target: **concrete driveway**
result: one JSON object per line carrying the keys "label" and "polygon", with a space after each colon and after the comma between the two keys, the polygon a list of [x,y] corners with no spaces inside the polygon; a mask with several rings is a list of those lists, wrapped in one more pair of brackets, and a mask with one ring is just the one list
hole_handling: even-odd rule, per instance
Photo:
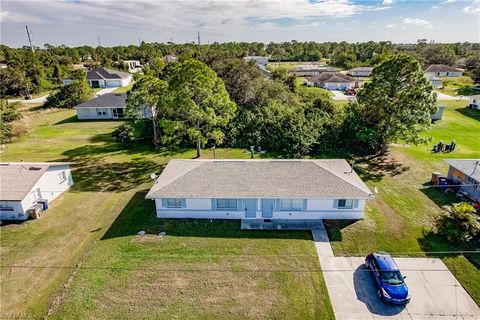
{"label": "concrete driveway", "polygon": [[337,90],[333,90],[331,91],[334,95],[333,100],[342,101],[349,101],[349,100],[353,101],[356,99],[355,96],[349,96],[345,95],[342,91]]}
{"label": "concrete driveway", "polygon": [[324,230],[314,230],[313,234],[323,274],[328,290],[330,298],[337,320],[368,319],[480,319],[480,309],[440,259],[420,258],[394,258],[403,274],[407,276],[406,281],[411,293],[411,302],[405,306],[396,306],[382,303],[377,296],[377,290],[368,270],[364,266],[364,257],[334,257]]}

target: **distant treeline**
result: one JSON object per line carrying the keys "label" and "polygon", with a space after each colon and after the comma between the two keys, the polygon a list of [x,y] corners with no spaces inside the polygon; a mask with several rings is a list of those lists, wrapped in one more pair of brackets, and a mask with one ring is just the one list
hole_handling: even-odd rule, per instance
{"label": "distant treeline", "polygon": [[434,64],[459,65],[466,69],[468,74],[474,78],[480,78],[480,43],[472,43],[432,44],[421,41],[415,44],[395,44],[389,41],[381,42],[348,43],[344,42],[327,42],[323,43],[290,41],[281,43],[238,42],[205,44],[200,46],[193,43],[182,44],[168,43],[150,43],[142,42],[140,46],[131,45],[127,46],[99,47],[82,46],[78,47],[56,46],[45,44],[43,48],[37,47],[34,54],[28,46],[21,48],[10,48],[4,45],[0,45],[0,61],[9,67],[0,70],[1,81],[0,94],[6,96],[25,94],[26,89],[32,93],[51,89],[61,84],[62,79],[72,71],[74,64],[83,64],[90,68],[99,65],[121,69],[125,68],[123,60],[138,60],[143,64],[169,54],[175,54],[182,59],[193,58],[208,62],[209,56],[223,54],[239,58],[249,55],[267,55],[274,61],[318,61],[324,59],[330,64],[343,68],[350,68],[359,66],[376,65],[395,53],[407,53],[414,56],[423,66]]}

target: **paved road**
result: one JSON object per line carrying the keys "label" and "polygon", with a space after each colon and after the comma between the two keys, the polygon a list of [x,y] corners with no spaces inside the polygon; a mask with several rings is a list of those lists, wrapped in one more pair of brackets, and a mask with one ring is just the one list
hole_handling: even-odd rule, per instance
{"label": "paved road", "polygon": [[118,87],[114,87],[112,88],[105,88],[101,90],[100,90],[94,95],[98,96],[108,93],[110,93],[117,89],[118,89]]}
{"label": "paved road", "polygon": [[[45,103],[48,96],[49,95],[46,95],[44,96],[28,100],[20,99],[8,99],[9,104],[10,103],[15,102],[19,102],[28,104],[32,104]],[[107,88],[100,90],[94,94],[96,95],[94,96],[99,96],[104,94],[112,92],[117,89],[118,89],[118,87],[115,87],[111,88]]]}
{"label": "paved road", "polygon": [[443,93],[436,91],[435,91],[437,95],[437,100],[464,100],[469,99],[463,96],[453,96],[447,95]]}
{"label": "paved road", "polygon": [[375,286],[369,272],[364,266],[364,257],[334,257],[328,241],[328,236],[324,229],[312,231],[322,270],[332,304],[337,320],[372,319],[480,319],[480,309],[440,259],[422,258],[399,258],[395,259],[403,274],[407,276],[406,281],[411,293],[411,302],[405,306],[397,306],[385,304],[379,300]]}

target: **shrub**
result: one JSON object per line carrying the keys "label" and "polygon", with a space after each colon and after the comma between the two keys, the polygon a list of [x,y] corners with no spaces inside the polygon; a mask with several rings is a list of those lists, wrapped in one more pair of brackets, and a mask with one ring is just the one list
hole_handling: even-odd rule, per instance
{"label": "shrub", "polygon": [[439,229],[440,233],[446,237],[451,242],[463,243],[469,241],[480,234],[480,221],[479,217],[475,215],[475,210],[473,206],[465,202],[464,202],[454,204],[451,208],[450,206],[440,221]]}
{"label": "shrub", "polygon": [[114,137],[118,143],[128,146],[129,145],[135,140],[135,130],[131,125],[127,124],[126,124],[119,127],[112,133],[112,137]]}

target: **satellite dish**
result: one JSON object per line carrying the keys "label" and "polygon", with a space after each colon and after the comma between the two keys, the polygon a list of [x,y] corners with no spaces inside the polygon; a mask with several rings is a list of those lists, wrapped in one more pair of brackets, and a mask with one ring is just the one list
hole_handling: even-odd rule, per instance
{"label": "satellite dish", "polygon": [[156,173],[151,173],[151,174],[150,176],[152,180],[155,180],[157,177]]}

